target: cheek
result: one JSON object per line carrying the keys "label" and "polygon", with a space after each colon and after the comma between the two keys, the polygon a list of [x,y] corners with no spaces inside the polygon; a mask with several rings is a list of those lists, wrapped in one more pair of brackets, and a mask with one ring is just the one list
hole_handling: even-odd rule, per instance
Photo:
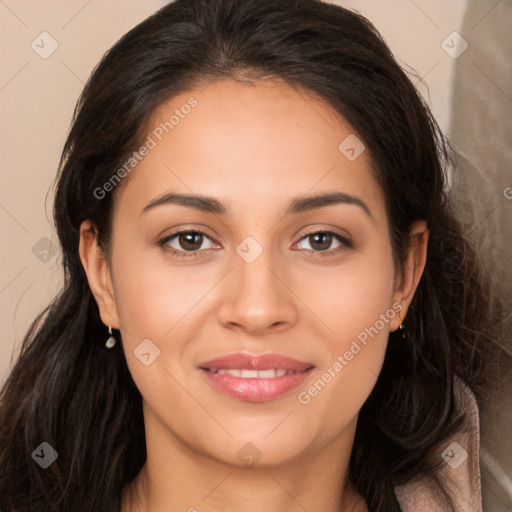
{"label": "cheek", "polygon": [[[333,353],[343,349],[345,345],[367,329],[377,324],[378,330],[387,335],[390,317],[394,317],[396,312],[392,305],[394,290],[394,263],[388,247],[384,243],[382,247],[376,246],[367,251],[353,254],[338,266],[324,267],[319,265],[307,270],[299,269],[294,277],[297,293],[314,314],[303,317],[309,322],[315,322],[325,335],[329,347]],[[387,313],[384,326],[379,320],[381,315]]]}
{"label": "cheek", "polygon": [[164,341],[173,337],[173,330],[181,320],[189,314],[193,314],[194,307],[215,283],[214,276],[198,267],[190,268],[169,265],[157,247],[147,251],[134,249],[125,256],[112,257],[115,271],[115,294],[120,321],[126,332],[126,339],[134,344],[138,339],[151,338]]}
{"label": "cheek", "polygon": [[132,247],[129,251],[126,243],[123,248],[122,240],[118,240],[117,250],[112,256],[112,265],[115,270],[114,276],[116,303],[121,326],[122,340],[128,366],[136,385],[148,404],[156,410],[168,403],[171,393],[173,406],[188,413],[192,407],[191,418],[205,412],[195,407],[194,403],[179,385],[190,376],[186,373],[192,368],[188,352],[198,334],[206,308],[212,307],[208,295],[225,271],[206,266],[171,265],[158,248]]}
{"label": "cheek", "polygon": [[354,259],[351,264],[325,275],[316,274],[310,277],[311,281],[323,286],[309,287],[308,303],[322,321],[315,320],[325,333],[324,340],[329,355],[317,372],[316,379],[297,394],[297,401],[309,416],[325,417],[324,429],[334,432],[352,420],[364,403],[374,386],[382,366],[386,350],[391,321],[397,316],[401,305],[392,303],[394,287],[394,267],[391,255],[385,251],[377,251]]}

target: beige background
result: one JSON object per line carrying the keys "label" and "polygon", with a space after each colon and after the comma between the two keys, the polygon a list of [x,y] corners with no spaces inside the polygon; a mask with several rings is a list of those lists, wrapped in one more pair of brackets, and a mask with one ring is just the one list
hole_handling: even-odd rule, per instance
{"label": "beige background", "polygon": [[[70,123],[75,103],[89,75],[105,51],[130,28],[167,2],[161,0],[117,1],[111,0],[47,1],[0,0],[0,48],[2,65],[0,69],[0,227],[2,238],[0,277],[0,324],[2,328],[0,347],[0,382],[4,380],[17,349],[30,322],[55,294],[62,281],[59,254],[45,256],[37,242],[46,237],[58,246],[52,220],[53,184],[60,155]],[[445,37],[459,27],[465,1],[404,0],[386,1],[353,0],[340,3],[358,10],[369,18],[383,34],[398,58],[424,76],[430,91],[430,102],[440,122],[448,128],[449,83],[453,61],[440,46]],[[58,43],[58,49],[45,60],[30,47],[33,41],[41,45],[41,32],[48,32]],[[31,251],[35,245],[39,257]]]}
{"label": "beige background", "polygon": [[[62,284],[61,262],[52,220],[52,186],[75,103],[90,73],[105,51],[130,28],[167,2],[160,0],[128,1],[88,0],[42,1],[0,0],[0,48],[2,64],[0,68],[0,231],[2,238],[0,277],[0,384],[6,377],[29,323],[48,303]],[[482,2],[478,0],[342,0],[337,3],[356,9],[369,18],[384,36],[399,61],[415,70],[428,87],[418,84],[444,130],[449,130],[452,100],[451,89],[455,60],[442,48],[443,41],[454,31],[460,32],[472,50],[472,44],[484,44],[476,37],[485,27],[488,33],[503,14],[502,6],[507,0]],[[496,463],[493,453],[486,453],[489,469],[485,477],[497,481],[503,490],[512,485],[502,463]],[[494,487],[485,510],[496,512],[512,511],[512,498]],[[499,97],[508,106],[506,98],[512,102],[512,91],[502,90],[484,70],[475,67],[472,71]],[[32,43],[49,48],[50,37],[40,35],[46,31],[58,44],[57,50],[44,60],[32,47]],[[473,8],[471,23],[463,26],[463,17],[467,9],[468,1]],[[472,55],[469,51],[458,58],[468,62]],[[511,210],[512,202],[502,198],[502,203]]]}

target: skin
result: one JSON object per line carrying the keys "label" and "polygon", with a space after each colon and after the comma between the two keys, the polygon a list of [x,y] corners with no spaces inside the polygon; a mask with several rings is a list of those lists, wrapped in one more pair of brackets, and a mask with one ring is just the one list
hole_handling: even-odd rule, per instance
{"label": "skin", "polygon": [[[120,330],[130,372],[143,397],[148,461],[134,482],[124,488],[122,511],[137,511],[331,511],[367,510],[363,500],[345,479],[359,411],[374,386],[383,362],[389,333],[397,329],[405,317],[425,264],[428,228],[421,220],[412,225],[413,245],[403,273],[395,273],[383,194],[371,173],[368,150],[351,162],[337,148],[354,129],[329,106],[277,80],[243,84],[226,79],[172,98],[154,113],[151,126],[158,126],[193,95],[199,104],[142,160],[116,198],[111,249],[107,257],[98,247],[89,220],[80,226],[80,256],[104,323]],[[197,366],[200,362],[235,352],[258,354],[275,352],[315,364],[315,368],[303,386],[277,399],[257,404],[230,398],[214,390]],[[381,314],[393,309],[393,304],[403,307],[307,405],[298,402],[297,393],[308,390],[366,328],[375,325]],[[371,215],[355,204],[335,204],[296,214],[283,215],[292,197],[340,191],[363,200]],[[140,213],[153,200],[168,192],[213,196],[229,210],[225,215],[203,212],[181,205],[165,204]],[[187,253],[187,239],[176,237],[161,248],[157,241],[179,230],[201,230],[207,236],[191,240],[200,249],[190,258],[170,254],[171,249]],[[134,354],[134,349],[148,337],[160,350],[160,356],[147,367]],[[249,264],[235,250],[250,235],[264,249],[256,260]],[[257,464],[248,468],[236,454],[251,442],[262,456]],[[306,233],[331,231],[350,240],[349,247],[334,239],[317,242]]]}

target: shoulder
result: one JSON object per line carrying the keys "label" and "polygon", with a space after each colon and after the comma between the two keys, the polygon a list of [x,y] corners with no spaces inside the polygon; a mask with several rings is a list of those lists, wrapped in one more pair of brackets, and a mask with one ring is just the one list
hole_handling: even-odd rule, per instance
{"label": "shoulder", "polygon": [[[463,512],[482,512],[482,504],[479,459],[479,450],[480,436],[478,407],[475,396],[466,384],[461,379],[455,378],[455,397],[467,413],[465,421],[458,431],[435,450],[435,456],[439,457],[443,462],[437,474],[439,480],[443,482],[447,489],[454,504],[455,510]],[[403,512],[447,512],[446,506],[443,494],[433,479],[424,478],[413,482],[395,487],[395,493]]]}

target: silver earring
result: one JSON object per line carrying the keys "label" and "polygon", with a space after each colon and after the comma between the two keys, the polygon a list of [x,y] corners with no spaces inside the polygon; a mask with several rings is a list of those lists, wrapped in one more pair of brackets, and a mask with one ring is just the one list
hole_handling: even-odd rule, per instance
{"label": "silver earring", "polygon": [[108,329],[109,337],[105,343],[106,348],[111,349],[109,348],[113,348],[116,344],[117,340],[116,339],[112,334],[112,329],[109,325]]}

